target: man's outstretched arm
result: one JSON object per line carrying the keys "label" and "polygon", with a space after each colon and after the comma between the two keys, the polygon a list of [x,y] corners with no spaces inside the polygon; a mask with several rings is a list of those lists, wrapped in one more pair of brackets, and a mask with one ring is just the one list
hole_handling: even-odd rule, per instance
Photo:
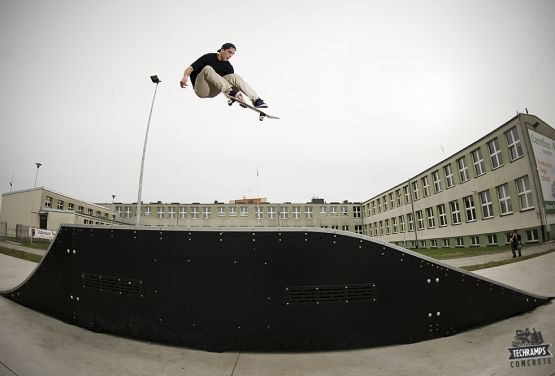
{"label": "man's outstretched arm", "polygon": [[184,88],[188,86],[188,81],[189,77],[193,71],[193,67],[192,66],[188,66],[185,70],[183,76],[183,77],[180,82],[181,89],[182,88]]}

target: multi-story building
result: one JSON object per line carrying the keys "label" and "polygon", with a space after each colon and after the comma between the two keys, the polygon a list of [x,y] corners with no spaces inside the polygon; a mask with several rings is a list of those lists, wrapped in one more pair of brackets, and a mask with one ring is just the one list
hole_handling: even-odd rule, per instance
{"label": "multi-story building", "polygon": [[0,214],[0,222],[5,223],[7,236],[15,236],[16,225],[52,230],[57,230],[60,224],[64,223],[75,224],[97,224],[102,225],[113,224],[116,219],[116,213],[108,208],[71,197],[43,187],[11,192],[2,194],[2,204]]}
{"label": "multi-story building", "polygon": [[[245,199],[233,201],[227,204],[217,201],[209,204],[195,203],[188,204],[182,203],[166,203],[158,202],[141,204],[140,225],[157,226],[212,227],[312,227],[327,228],[362,233],[361,203],[341,202],[326,203],[323,199],[314,199],[307,203],[269,203],[264,199]],[[115,210],[119,221],[136,224],[137,203],[103,203],[99,205]]]}
{"label": "multi-story building", "polygon": [[525,242],[545,241],[552,238],[551,232],[555,223],[555,130],[534,115],[520,114],[460,151],[411,178],[363,202],[362,208],[364,233],[402,246],[413,248],[480,246],[487,245],[505,245],[510,232],[518,230]]}
{"label": "multi-story building", "polygon": [[[362,233],[410,248],[451,247],[502,245],[507,243],[507,235],[516,229],[526,243],[551,239],[555,219],[555,130],[535,115],[520,114],[467,147],[411,178],[373,197],[361,204],[347,201],[326,203],[322,198],[305,203],[269,203],[264,199],[246,199],[223,203],[141,203],[140,225],[151,226],[216,227],[318,227]],[[137,203],[113,203],[91,204],[42,188],[3,193],[0,220],[12,228],[17,224],[55,230],[62,223],[107,224],[119,223],[132,224],[137,223]]]}

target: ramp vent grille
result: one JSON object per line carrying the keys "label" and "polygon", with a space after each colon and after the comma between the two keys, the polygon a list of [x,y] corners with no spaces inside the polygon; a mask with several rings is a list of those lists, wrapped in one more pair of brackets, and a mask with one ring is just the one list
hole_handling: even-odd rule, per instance
{"label": "ramp vent grille", "polygon": [[285,288],[285,301],[287,305],[298,304],[344,303],[365,302],[372,302],[376,300],[377,296],[376,287],[374,283],[366,283],[364,284],[323,285],[321,286],[289,286]]}
{"label": "ramp vent grille", "polygon": [[90,288],[105,292],[112,292],[120,294],[144,296],[144,291],[142,280],[126,278],[114,276],[104,275],[93,273],[82,273],[82,284],[83,288]]}

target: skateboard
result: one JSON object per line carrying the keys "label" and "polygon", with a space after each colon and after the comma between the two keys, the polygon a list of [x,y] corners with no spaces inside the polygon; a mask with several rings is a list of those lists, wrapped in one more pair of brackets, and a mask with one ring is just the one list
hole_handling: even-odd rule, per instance
{"label": "skateboard", "polygon": [[260,109],[237,98],[227,95],[227,93],[224,93],[228,100],[228,106],[232,106],[234,102],[237,102],[240,106],[244,108],[248,108],[254,111],[259,113],[259,121],[263,121],[266,117],[270,119],[279,119],[279,117],[273,116],[266,113]]}

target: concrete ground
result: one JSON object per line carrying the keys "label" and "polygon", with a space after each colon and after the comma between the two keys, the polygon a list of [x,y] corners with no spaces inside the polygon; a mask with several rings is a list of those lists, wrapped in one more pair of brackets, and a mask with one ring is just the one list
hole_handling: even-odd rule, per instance
{"label": "concrete ground", "polygon": [[[475,375],[555,375],[555,361],[541,365],[512,368],[508,360],[508,350],[517,329],[534,328],[541,331],[546,343],[555,343],[555,304],[551,302],[530,312],[486,326],[449,337],[412,344],[333,352],[305,353],[213,353],[138,341],[116,336],[97,333],[66,324],[0,297],[0,376],[9,375],[194,375],[258,376],[299,375]],[[532,293],[555,297],[555,252],[546,255],[508,265],[477,271],[481,275]],[[0,291],[14,287],[32,273],[37,264],[0,254]],[[479,263],[474,258],[467,265]]]}

